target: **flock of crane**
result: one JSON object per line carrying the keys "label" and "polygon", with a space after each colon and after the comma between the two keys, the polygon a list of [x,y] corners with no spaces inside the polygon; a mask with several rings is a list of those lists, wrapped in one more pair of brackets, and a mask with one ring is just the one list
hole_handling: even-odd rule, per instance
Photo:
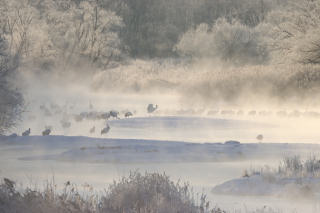
{"label": "flock of crane", "polygon": [[247,111],[241,110],[235,111],[237,110],[220,110],[222,111],[216,110],[211,110],[207,112],[207,115],[211,116],[215,115],[230,116],[246,116],[244,115],[253,116],[262,116],[260,117],[274,116],[284,118],[296,118],[303,117],[316,118],[320,118],[320,113],[316,111],[308,110],[303,111],[295,110],[290,111],[284,110],[273,111],[269,110],[253,110]]}
{"label": "flock of crane", "polygon": [[[71,127],[72,123],[70,117],[76,122],[81,122],[84,120],[89,120],[93,121],[100,120],[106,121],[105,126],[100,130],[100,134],[104,135],[109,133],[111,128],[109,124],[108,125],[108,120],[126,118],[132,117],[136,112],[134,111],[132,112],[127,110],[120,112],[116,110],[112,110],[105,112],[100,112],[92,110],[93,108],[92,104],[90,104],[91,111],[87,112],[83,112],[76,114],[68,114],[67,111],[57,105],[50,105],[50,108],[44,105],[40,105],[40,109],[45,116],[54,116],[60,113],[64,118],[60,122],[62,128],[67,129]],[[247,111],[239,110],[195,110],[191,109],[189,110],[179,110],[174,112],[177,114],[186,114],[190,115],[199,114],[204,114],[204,113],[208,116],[247,116],[267,116],[286,117],[290,118],[293,117],[297,118],[302,117],[309,117],[316,118],[320,117],[320,113],[313,111],[300,111],[296,110],[290,111],[282,110],[278,111],[256,110]],[[150,114],[154,112],[158,109],[158,105],[148,104],[146,112]],[[52,126],[46,126],[42,132],[42,136],[49,136],[52,132]],[[29,128],[20,135],[25,136],[29,136],[31,133],[31,129]],[[89,129],[89,133],[92,134],[96,133],[96,128],[97,127],[93,126]],[[263,136],[264,135],[260,134],[255,138],[259,141],[263,141]],[[69,110],[73,111],[73,106],[69,106]],[[17,136],[16,132],[10,136]]]}
{"label": "flock of crane", "polygon": [[[51,128],[47,127],[46,127],[44,131],[42,133],[43,137],[44,136],[50,135],[51,131]],[[31,133],[31,128],[29,128],[20,135],[24,136],[29,136]],[[14,133],[9,136],[19,136],[15,133]]]}
{"label": "flock of crane", "polygon": [[[120,119],[120,112],[115,110],[111,110],[107,112],[97,112],[93,111],[87,112],[81,112],[83,113],[73,115],[73,117],[76,122],[80,122],[84,120],[84,119],[89,120],[99,120]],[[40,110],[47,116],[52,116],[53,114],[62,113],[61,109],[56,105],[52,105],[50,111],[45,105],[41,105]],[[60,121],[62,128],[67,129],[71,127],[71,122],[68,120],[62,120]],[[157,110],[158,106],[159,105],[149,104],[147,107],[147,111],[148,113],[152,113]],[[110,131],[111,127],[107,122],[105,126],[105,127],[101,129],[100,134],[102,135],[106,134]],[[51,126],[46,126],[42,133],[43,136],[47,136],[51,134],[52,128]],[[128,118],[134,115],[131,111],[124,111],[123,114],[124,118]],[[29,128],[20,135],[24,136],[29,136],[31,133],[31,128]],[[90,135],[91,134],[95,133],[97,127],[93,126],[89,131]],[[9,136],[18,136],[15,132]],[[91,108],[92,110],[92,105],[90,104]],[[53,109],[54,113],[52,111]]]}

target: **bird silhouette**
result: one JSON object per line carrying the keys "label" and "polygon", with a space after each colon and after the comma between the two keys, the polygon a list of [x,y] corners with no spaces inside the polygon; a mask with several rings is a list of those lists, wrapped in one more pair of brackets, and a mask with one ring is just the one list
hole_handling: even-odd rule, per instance
{"label": "bird silhouette", "polygon": [[264,138],[262,134],[260,134],[256,137],[257,139],[258,140],[261,142],[263,139]]}
{"label": "bird silhouette", "polygon": [[23,136],[29,136],[31,132],[31,131],[30,127],[29,129],[23,132],[22,135]]}
{"label": "bird silhouette", "polygon": [[147,108],[148,113],[153,113],[158,107],[158,105],[153,106],[155,105],[152,104],[149,104]]}
{"label": "bird silhouette", "polygon": [[118,114],[119,116],[119,112],[114,110],[112,110],[108,113],[110,113],[110,117],[116,118],[119,119]]}
{"label": "bird silhouette", "polygon": [[106,126],[106,127],[101,130],[101,135],[106,134],[110,131],[110,127],[107,123]]}
{"label": "bird silhouette", "polygon": [[129,111],[125,113],[125,117],[127,118],[131,116],[133,116],[132,112]]}
{"label": "bird silhouette", "polygon": [[92,134],[95,133],[95,126],[93,126],[90,130],[89,132]]}
{"label": "bird silhouette", "polygon": [[44,136],[46,136],[50,135],[51,131],[52,130],[48,128],[46,129],[42,132],[43,137]]}

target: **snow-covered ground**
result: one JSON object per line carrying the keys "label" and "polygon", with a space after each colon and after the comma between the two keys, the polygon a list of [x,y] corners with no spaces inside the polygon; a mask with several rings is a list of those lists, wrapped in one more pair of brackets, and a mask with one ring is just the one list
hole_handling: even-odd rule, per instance
{"label": "snow-covered ground", "polygon": [[[242,176],[244,169],[267,165],[276,165],[284,155],[304,155],[320,152],[320,146],[315,144],[265,143],[238,143],[234,141],[227,142],[223,141],[212,143],[208,141],[203,143],[192,143],[184,141],[130,139],[108,138],[94,138],[79,136],[53,136],[5,137],[0,137],[0,176],[11,178],[26,185],[35,185],[40,188],[45,181],[54,177],[55,181],[59,184],[70,180],[80,186],[84,183],[91,183],[97,190],[107,187],[108,183],[125,175],[134,170],[153,172],[165,172],[175,180],[189,181],[194,186],[195,192],[206,192],[211,202],[231,211],[260,208],[266,205],[285,212],[298,212],[315,213],[319,210],[317,201],[297,201],[292,205],[292,199],[288,201],[271,196],[249,196],[239,195],[212,194],[211,189],[217,185]],[[147,120],[154,124],[155,129],[159,129],[157,121],[173,127],[172,131],[179,130],[178,122],[183,123],[188,131],[196,126],[216,125],[215,129],[223,129],[223,126],[230,127],[240,126],[257,127],[250,122],[215,119],[194,119],[182,117],[147,117],[145,118],[135,118],[124,120],[115,120],[110,123],[115,127],[137,129],[145,127]]]}
{"label": "snow-covered ground", "polygon": [[307,199],[312,198],[319,199],[320,185],[320,178],[314,177],[304,177],[286,178],[274,175],[265,176],[256,174],[249,177],[243,177],[234,179],[221,184],[214,187],[212,191],[214,193],[220,194],[239,195],[261,196],[264,195],[284,197],[298,197]]}
{"label": "snow-covered ground", "polygon": [[251,143],[243,144],[237,141],[227,141],[223,143],[194,143],[171,141],[143,140],[144,139],[108,139],[83,137],[79,136],[30,136],[26,137],[20,136],[16,137],[12,136],[3,136],[1,139],[1,148],[8,152],[11,150],[22,154],[27,151],[24,156],[19,157],[20,160],[45,160],[68,161],[96,163],[148,163],[152,162],[157,163],[194,162],[218,162],[239,161],[259,159],[279,159],[285,155],[306,155],[312,152],[320,152],[320,145],[314,144],[299,144],[277,143]]}

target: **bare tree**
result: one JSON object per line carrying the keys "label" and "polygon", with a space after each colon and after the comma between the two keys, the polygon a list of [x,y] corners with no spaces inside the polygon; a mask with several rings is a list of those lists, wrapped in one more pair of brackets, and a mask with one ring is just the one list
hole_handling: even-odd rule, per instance
{"label": "bare tree", "polygon": [[316,40],[309,41],[309,43],[305,46],[307,47],[301,48],[300,52],[302,53],[300,59],[301,57],[300,61],[305,64],[320,64],[320,35],[318,39],[317,37]]}
{"label": "bare tree", "polygon": [[22,96],[17,89],[15,89],[12,83],[11,79],[13,71],[17,68],[17,64],[19,59],[17,55],[11,57],[8,53],[8,47],[7,43],[4,39],[0,33],[0,98],[0,135],[4,134],[7,131],[14,127],[19,118],[22,111],[23,101]]}
{"label": "bare tree", "polygon": [[278,59],[282,61],[284,55],[292,62],[296,62],[304,64],[320,64],[320,35],[319,37],[320,18],[319,14],[320,8],[320,1],[306,0],[291,0],[287,6],[279,10],[275,10],[271,12],[266,20],[267,26],[267,33],[269,33],[270,43],[274,54],[274,58]]}
{"label": "bare tree", "polygon": [[71,4],[71,8],[63,11],[54,8],[48,11],[48,15],[47,22],[50,27],[49,32],[50,39],[58,55],[60,55],[65,66],[76,64],[84,59],[92,64],[103,67],[107,67],[111,60],[120,56],[120,53],[119,47],[120,45],[120,41],[117,34],[117,29],[122,27],[122,20],[114,13],[99,6],[99,1],[95,1],[84,1],[79,4]]}

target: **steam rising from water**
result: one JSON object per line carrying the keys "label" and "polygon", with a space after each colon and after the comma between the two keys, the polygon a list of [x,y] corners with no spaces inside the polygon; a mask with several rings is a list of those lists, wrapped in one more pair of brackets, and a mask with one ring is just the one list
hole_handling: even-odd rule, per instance
{"label": "steam rising from water", "polygon": [[[97,72],[93,75],[86,73],[76,76],[61,75],[57,72],[34,76],[31,72],[25,71],[21,76],[22,87],[25,95],[27,107],[23,122],[15,131],[19,133],[31,126],[32,134],[39,135],[47,126],[52,127],[53,134],[78,135],[101,137],[100,131],[108,122],[111,126],[111,130],[107,137],[126,138],[137,138],[171,140],[179,140],[201,142],[221,142],[232,139],[244,142],[258,142],[256,135],[264,134],[264,142],[306,142],[317,143],[320,135],[317,130],[320,115],[317,107],[318,102],[313,93],[302,95],[298,87],[296,93],[291,85],[292,76],[302,73],[297,67],[295,73],[288,75],[286,69],[259,66],[238,68],[219,65],[215,69],[213,64],[206,63],[192,64],[185,61],[173,61],[168,62],[158,61],[135,61],[128,65]],[[208,119],[190,126],[190,121],[183,119],[176,119],[172,124],[173,117],[166,117],[156,120],[152,119],[140,121],[131,127],[127,127],[125,120],[87,119],[77,123],[75,116],[85,113],[104,113],[112,110],[119,111],[120,117],[124,119],[124,113],[129,111],[133,113],[133,120],[142,117],[165,116],[203,117]],[[146,108],[149,103],[159,104],[159,108],[154,114],[148,114]],[[210,119],[225,120],[233,124],[229,126],[224,123],[213,124]],[[95,126],[95,134],[90,134],[89,130]],[[63,128],[64,124],[69,123],[71,127]],[[316,91],[316,86],[309,90]],[[169,118],[171,123],[166,123]],[[278,89],[283,86],[283,90]]]}
{"label": "steam rising from water", "polygon": [[301,66],[275,65],[247,66],[237,67],[223,63],[200,60],[192,63],[184,60],[170,61],[136,61],[126,66],[121,66],[117,68],[100,72],[94,76],[91,84],[94,89],[110,92],[111,91],[124,91],[128,93],[150,94],[154,92],[164,94],[176,94],[179,102],[183,104],[203,107],[230,106],[239,108],[244,107],[287,107],[291,108],[298,107],[315,107],[319,106],[319,102],[315,97],[319,90],[317,66]]}

